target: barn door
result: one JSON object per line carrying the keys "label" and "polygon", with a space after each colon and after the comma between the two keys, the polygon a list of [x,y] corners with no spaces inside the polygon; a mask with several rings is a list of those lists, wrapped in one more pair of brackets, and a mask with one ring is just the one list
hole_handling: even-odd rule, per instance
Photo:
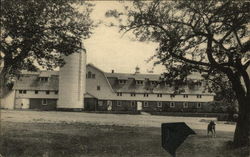
{"label": "barn door", "polygon": [[142,109],[142,102],[139,102],[138,100],[137,105],[137,111],[141,111]]}

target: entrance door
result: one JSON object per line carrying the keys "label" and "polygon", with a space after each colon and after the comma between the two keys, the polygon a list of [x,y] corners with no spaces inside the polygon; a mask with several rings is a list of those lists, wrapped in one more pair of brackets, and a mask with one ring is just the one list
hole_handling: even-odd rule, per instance
{"label": "entrance door", "polygon": [[137,111],[141,111],[142,109],[142,102],[137,102]]}
{"label": "entrance door", "polygon": [[107,110],[110,111],[112,110],[112,102],[113,101],[109,100],[107,102]]}

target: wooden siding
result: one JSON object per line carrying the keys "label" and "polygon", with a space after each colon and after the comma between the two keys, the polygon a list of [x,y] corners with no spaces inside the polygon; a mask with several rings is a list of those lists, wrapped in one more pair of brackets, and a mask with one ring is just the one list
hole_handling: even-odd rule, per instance
{"label": "wooden siding", "polygon": [[[88,73],[94,74],[96,76],[93,78],[86,78],[86,91],[95,97],[101,100],[106,100],[113,99],[115,95],[117,94],[113,92],[112,89],[103,72],[99,70],[94,67],[89,65],[90,66],[87,66],[86,74],[88,75]],[[97,86],[101,87],[99,88],[101,89],[97,90]]]}
{"label": "wooden siding", "polygon": [[[58,94],[54,93],[58,90],[37,90],[38,91],[37,95],[35,92],[36,90],[30,90],[26,90],[26,93],[19,93],[19,90],[16,90],[16,96],[17,100],[19,98],[31,98],[44,99],[42,98],[47,99],[58,99]],[[46,94],[46,91],[49,91],[49,94]]]}
{"label": "wooden siding", "polygon": [[[142,107],[143,109],[143,111],[155,111],[172,112],[211,112],[212,110],[212,105],[211,107],[210,103],[198,102],[182,102],[164,101],[160,103],[163,105],[158,105],[158,102],[156,101],[150,101],[146,104],[148,105],[144,105],[144,102]],[[185,108],[184,103],[188,104],[187,105]],[[171,106],[171,103],[175,105],[173,106]],[[198,107],[198,104],[200,104],[200,107]]]}
{"label": "wooden siding", "polygon": [[[112,110],[115,111],[135,111],[137,110],[136,101],[128,101],[122,100],[122,101],[120,100],[116,101],[118,100],[113,100],[112,103]],[[135,103],[132,103],[133,102]]]}
{"label": "wooden siding", "polygon": [[31,100],[30,98],[30,109],[34,109],[45,110],[56,110],[57,103],[57,99],[46,99],[47,103],[45,104],[43,104],[43,99],[36,99],[32,98]]}

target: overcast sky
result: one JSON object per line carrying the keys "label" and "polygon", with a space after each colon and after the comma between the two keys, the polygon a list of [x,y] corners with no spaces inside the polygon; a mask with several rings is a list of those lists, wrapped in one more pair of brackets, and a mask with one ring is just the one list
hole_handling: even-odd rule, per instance
{"label": "overcast sky", "polygon": [[[87,52],[87,62],[93,64],[99,68],[106,72],[110,72],[112,69],[116,72],[127,73],[131,73],[135,72],[135,67],[138,66],[140,67],[140,73],[147,73],[147,70],[153,69],[153,62],[147,63],[146,60],[155,53],[154,51],[157,45],[156,43],[146,43],[135,41],[130,40],[129,34],[122,36],[122,34],[118,32],[118,28],[113,27],[109,27],[105,25],[111,20],[106,18],[105,17],[105,12],[110,9],[121,8],[121,3],[114,1],[96,1],[94,9],[92,15],[92,19],[97,22],[97,21],[102,20],[103,24],[99,25],[94,31],[92,36],[84,42]],[[162,73],[164,68],[164,67],[159,65],[159,66],[154,67],[154,73]]]}

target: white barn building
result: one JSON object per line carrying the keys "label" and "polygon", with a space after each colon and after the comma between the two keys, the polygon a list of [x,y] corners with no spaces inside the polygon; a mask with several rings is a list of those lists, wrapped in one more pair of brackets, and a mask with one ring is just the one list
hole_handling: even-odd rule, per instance
{"label": "white barn building", "polygon": [[192,86],[185,86],[183,93],[175,93],[174,87],[161,81],[160,75],[152,74],[141,74],[137,72],[128,74],[111,72],[111,73],[104,72],[98,68],[91,64],[86,65],[86,54],[83,52],[70,56],[66,65],[62,68],[60,72],[56,71],[47,71],[31,72],[23,71],[21,75],[17,77],[12,90],[8,92],[2,100],[1,98],[1,108],[16,109],[56,110],[85,110],[89,111],[93,110],[102,111],[136,111],[140,110],[147,111],[170,112],[211,112],[211,103],[214,99],[214,93],[211,93],[204,89],[203,84],[199,77],[189,77],[190,81],[195,82]]}

